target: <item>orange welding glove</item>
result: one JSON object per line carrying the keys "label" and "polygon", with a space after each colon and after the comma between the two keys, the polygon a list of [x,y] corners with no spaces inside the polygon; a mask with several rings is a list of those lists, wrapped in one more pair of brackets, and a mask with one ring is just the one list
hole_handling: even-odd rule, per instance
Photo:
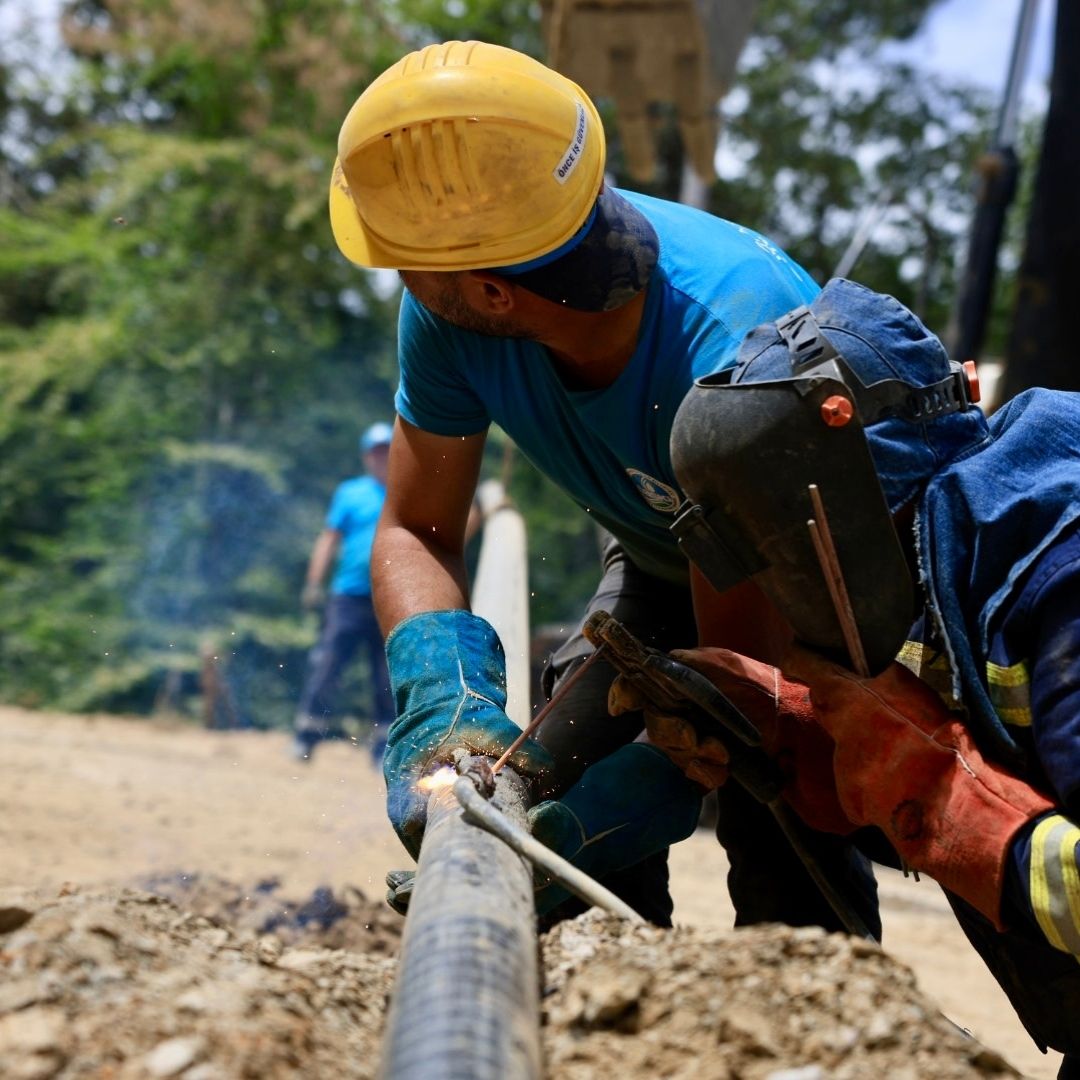
{"label": "orange welding glove", "polygon": [[[719,647],[702,647],[671,652],[671,658],[705,675],[761,733],[763,749],[776,761],[787,782],[782,794],[808,825],[819,830],[846,835],[856,828],[840,807],[833,775],[834,742],[816,722],[806,686],[788,679],[777,668]],[[649,741],[666,752],[688,776],[711,789],[726,782],[728,754],[722,742],[709,736],[699,737],[688,718],[663,712],[644,699],[629,680],[620,677],[613,683],[609,697],[609,711],[616,715],[632,708],[643,709]]]}
{"label": "orange welding glove", "polygon": [[648,743],[660,750],[677,765],[688,778],[711,791],[727,782],[729,754],[723,743],[709,736],[699,736],[686,716],[662,710],[631,681],[620,674],[612,683],[608,695],[608,710],[610,715],[619,716],[629,712],[643,712]]}
{"label": "orange welding glove", "polygon": [[1001,892],[1010,844],[1025,823],[1052,808],[1052,803],[1026,782],[982,756],[964,726],[932,690],[897,662],[875,678],[863,678],[806,650],[795,647],[784,661],[784,670],[807,684],[818,721],[836,743],[834,764],[840,802],[847,816],[858,825],[872,824],[883,830],[904,860],[974,906],[1000,929]]}

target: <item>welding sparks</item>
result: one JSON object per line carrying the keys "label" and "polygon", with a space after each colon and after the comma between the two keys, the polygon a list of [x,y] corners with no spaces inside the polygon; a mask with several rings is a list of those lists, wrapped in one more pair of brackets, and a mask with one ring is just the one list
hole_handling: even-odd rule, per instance
{"label": "welding sparks", "polygon": [[458,775],[455,769],[451,766],[445,766],[430,774],[421,778],[418,783],[418,790],[426,795],[453,785]]}

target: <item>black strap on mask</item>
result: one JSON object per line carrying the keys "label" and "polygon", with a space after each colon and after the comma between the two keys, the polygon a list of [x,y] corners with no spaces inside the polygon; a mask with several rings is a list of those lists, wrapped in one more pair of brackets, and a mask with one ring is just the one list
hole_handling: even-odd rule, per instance
{"label": "black strap on mask", "polygon": [[791,355],[793,377],[812,378],[817,375],[835,379],[845,384],[854,398],[864,424],[870,424],[890,416],[898,417],[910,422],[920,423],[969,408],[972,403],[968,378],[961,364],[949,360],[951,370],[948,376],[930,385],[918,387],[898,379],[886,379],[865,387],[823,332],[809,306],[803,305],[782,317],[775,324]]}

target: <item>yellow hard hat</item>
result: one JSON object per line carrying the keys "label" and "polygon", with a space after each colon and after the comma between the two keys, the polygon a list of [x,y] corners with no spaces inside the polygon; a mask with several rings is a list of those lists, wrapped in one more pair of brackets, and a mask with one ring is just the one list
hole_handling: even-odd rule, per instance
{"label": "yellow hard hat", "polygon": [[520,52],[487,43],[450,41],[408,54],[372,82],[352,107],[341,128],[330,190],[330,218],[335,239],[344,256],[362,266],[426,270],[455,270],[510,266],[528,262],[564,246],[587,222],[603,183],[605,136],[595,105],[575,83]]}

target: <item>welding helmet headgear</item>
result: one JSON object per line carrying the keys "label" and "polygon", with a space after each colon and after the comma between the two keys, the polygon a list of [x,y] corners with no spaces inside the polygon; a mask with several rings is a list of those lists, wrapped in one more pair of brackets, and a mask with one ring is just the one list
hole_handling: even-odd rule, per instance
{"label": "welding helmet headgear", "polygon": [[820,547],[823,517],[870,671],[878,671],[889,663],[902,644],[913,617],[913,583],[890,516],[911,500],[938,468],[983,440],[987,430],[966,370],[949,360],[938,339],[897,300],[836,278],[809,304],[753,331],[743,342],[735,369],[699,380],[679,408],[672,434],[672,465],[690,501],[673,527],[685,551],[719,590],[752,576],[789,619],[801,641],[852,659]]}
{"label": "welding helmet headgear", "polygon": [[830,281],[810,306],[797,309],[778,321],[758,327],[744,340],[731,381],[732,385],[796,378],[831,377],[843,382],[860,419],[890,511],[895,513],[914,498],[934,474],[951,461],[985,441],[989,432],[981,410],[971,407],[980,399],[974,364],[951,361],[939,339],[913,313],[894,298],[841,278]]}

